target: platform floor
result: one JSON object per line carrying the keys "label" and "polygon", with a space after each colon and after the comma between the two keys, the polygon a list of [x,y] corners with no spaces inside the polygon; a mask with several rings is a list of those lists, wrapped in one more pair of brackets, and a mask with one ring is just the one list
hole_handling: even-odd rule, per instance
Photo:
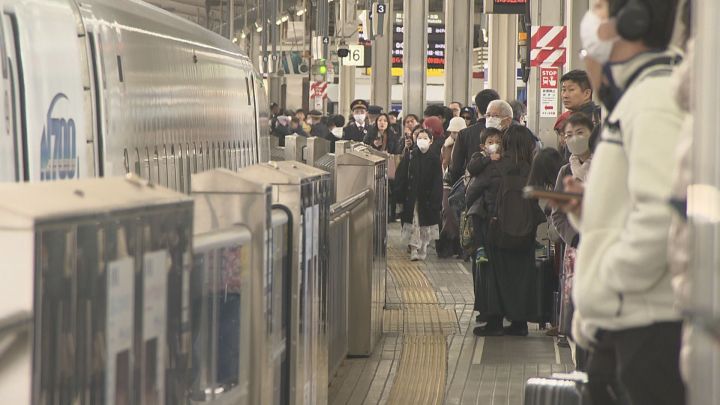
{"label": "platform floor", "polygon": [[433,248],[426,262],[410,262],[400,240],[399,224],[395,223],[389,226],[387,298],[385,313],[383,338],[370,358],[346,359],[331,382],[329,392],[330,404],[443,404],[522,405],[524,383],[528,378],[571,371],[573,367],[570,349],[557,347],[555,338],[546,337],[536,324],[530,324],[530,335],[526,337],[500,337],[478,338],[472,332],[474,326],[472,277],[469,264],[459,260],[437,259]]}

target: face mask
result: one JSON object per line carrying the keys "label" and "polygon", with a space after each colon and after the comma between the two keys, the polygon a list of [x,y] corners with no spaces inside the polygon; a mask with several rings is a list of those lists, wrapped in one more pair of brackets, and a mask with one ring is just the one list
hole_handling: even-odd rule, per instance
{"label": "face mask", "polygon": [[418,139],[417,141],[417,145],[419,149],[422,153],[424,153],[428,151],[430,146],[430,140],[426,139]]}
{"label": "face mask", "polygon": [[343,128],[341,127],[336,127],[332,129],[331,132],[333,135],[334,136],[339,139],[343,137]]}
{"label": "face mask", "polygon": [[502,119],[498,117],[490,117],[486,119],[486,127],[488,128],[492,128],[500,130],[501,129],[501,125]]}
{"label": "face mask", "polygon": [[579,156],[584,154],[588,152],[589,148],[589,137],[576,135],[566,140],[566,144],[568,148],[572,155]]}
{"label": "face mask", "polygon": [[600,64],[604,64],[608,62],[615,43],[617,38],[610,40],[601,40],[598,35],[599,28],[603,21],[593,11],[587,11],[581,23],[581,38],[583,46],[588,56]]}
{"label": "face mask", "polygon": [[357,123],[364,123],[366,118],[366,115],[364,114],[354,114],[354,118]]}
{"label": "face mask", "polygon": [[487,149],[490,154],[494,154],[498,152],[499,148],[499,145],[497,144],[492,144],[488,146],[487,145]]}

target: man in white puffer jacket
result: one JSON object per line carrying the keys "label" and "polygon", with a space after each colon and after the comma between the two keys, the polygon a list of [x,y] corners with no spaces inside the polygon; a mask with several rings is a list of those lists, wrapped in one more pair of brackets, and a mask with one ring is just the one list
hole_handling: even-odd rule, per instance
{"label": "man in white puffer jacket", "polygon": [[[588,372],[591,396],[594,404],[684,404],[684,390],[678,368],[682,317],[675,306],[666,251],[672,210],[669,204],[673,174],[675,150],[678,143],[683,115],[675,101],[670,77],[674,66],[681,58],[666,49],[670,40],[677,0],[598,0],[582,22],[581,34],[586,52],[587,69],[608,113],[586,186],[584,201],[574,217],[581,235],[577,259],[573,297],[576,307],[572,333],[577,343],[591,350]],[[567,179],[567,190],[577,191],[583,187]]]}

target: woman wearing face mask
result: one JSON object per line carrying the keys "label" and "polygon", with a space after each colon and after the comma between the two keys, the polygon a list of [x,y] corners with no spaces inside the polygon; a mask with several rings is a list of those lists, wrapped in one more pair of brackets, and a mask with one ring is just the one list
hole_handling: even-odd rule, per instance
{"label": "woman wearing face mask", "polygon": [[[591,118],[583,113],[574,113],[564,122],[563,135],[567,148],[570,153],[569,163],[565,165],[560,169],[555,186],[555,191],[564,192],[564,179],[569,176],[580,182],[586,182],[592,158],[591,141],[594,140],[593,131],[594,127]],[[567,336],[571,333],[572,317],[574,309],[571,299],[576,253],[580,236],[578,232],[570,223],[566,214],[557,208],[553,208],[551,216],[551,223],[565,244],[560,290],[561,296],[561,308],[558,328],[561,335]],[[585,366],[586,356],[581,348],[577,360],[578,368],[582,370]]]}
{"label": "woman wearing face mask", "polygon": [[415,145],[397,169],[395,185],[395,195],[398,202],[403,205],[403,211],[401,216],[403,237],[409,240],[411,261],[426,260],[429,242],[439,238],[440,213],[442,206],[442,176],[439,156],[429,152],[433,139],[432,135],[426,130],[422,129],[417,133]]}
{"label": "woman wearing face mask", "polygon": [[[454,209],[450,208],[449,199],[454,184],[444,183],[443,194],[442,225],[440,238],[436,243],[436,248],[439,257],[443,258],[457,255],[462,258],[462,251],[459,240],[459,217]],[[465,120],[461,117],[456,117],[451,119],[448,129],[448,135],[442,146],[441,153],[443,178],[447,178],[447,172],[451,161],[453,148],[459,132],[466,128]]]}

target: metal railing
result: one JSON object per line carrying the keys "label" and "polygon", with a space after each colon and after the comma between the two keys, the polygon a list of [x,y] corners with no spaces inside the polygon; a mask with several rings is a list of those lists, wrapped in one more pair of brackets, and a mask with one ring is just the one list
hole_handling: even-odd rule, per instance
{"label": "metal railing", "polygon": [[330,211],[329,240],[330,245],[329,260],[328,291],[328,322],[329,328],[328,332],[329,346],[329,375],[330,381],[348,352],[348,286],[350,262],[350,223],[353,214],[353,210],[368,200],[371,194],[371,190],[367,189],[331,206]]}

